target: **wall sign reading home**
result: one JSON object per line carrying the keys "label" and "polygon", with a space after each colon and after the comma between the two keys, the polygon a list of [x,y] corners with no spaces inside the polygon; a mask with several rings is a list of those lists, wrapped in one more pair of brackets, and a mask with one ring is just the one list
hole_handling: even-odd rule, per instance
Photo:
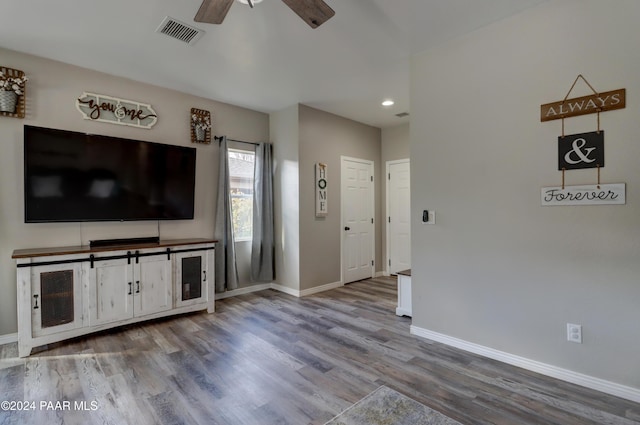
{"label": "wall sign reading home", "polygon": [[558,137],[558,170],[564,170],[592,168],[604,167],[604,131],[593,132],[562,136]]}
{"label": "wall sign reading home", "polygon": [[76,101],[76,107],[85,119],[135,127],[149,129],[155,125],[158,119],[154,110],[151,105],[131,100],[117,98],[105,95],[84,92]]}
{"label": "wall sign reading home", "polygon": [[328,215],[327,192],[327,165],[322,163],[317,163],[315,171],[316,175],[316,217],[324,217]]}

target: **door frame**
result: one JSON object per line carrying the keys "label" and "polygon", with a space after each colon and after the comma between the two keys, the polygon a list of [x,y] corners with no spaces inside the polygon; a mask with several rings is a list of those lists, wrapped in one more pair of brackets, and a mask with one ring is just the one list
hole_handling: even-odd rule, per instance
{"label": "door frame", "polygon": [[371,166],[371,175],[372,177],[370,190],[371,194],[370,198],[371,200],[370,207],[371,215],[374,220],[372,227],[372,244],[371,248],[373,263],[371,267],[371,274],[372,278],[376,276],[375,267],[376,226],[375,209],[375,161],[341,155],[340,160],[340,204],[341,202],[340,211],[340,281],[342,285],[345,285],[344,269],[344,260],[345,244],[344,229],[345,225],[344,220],[344,204],[345,206],[343,189],[344,177],[343,170],[345,161],[365,163]]}
{"label": "door frame", "polygon": [[385,220],[385,248],[386,254],[384,272],[385,276],[391,276],[389,263],[390,255],[390,228],[389,224],[388,219],[390,215],[390,198],[389,193],[390,185],[388,177],[390,173],[390,166],[398,164],[407,163],[410,165],[410,158],[406,158],[398,160],[386,161],[386,170],[385,176],[387,177],[385,180],[385,203],[386,205],[385,216],[388,220]]}

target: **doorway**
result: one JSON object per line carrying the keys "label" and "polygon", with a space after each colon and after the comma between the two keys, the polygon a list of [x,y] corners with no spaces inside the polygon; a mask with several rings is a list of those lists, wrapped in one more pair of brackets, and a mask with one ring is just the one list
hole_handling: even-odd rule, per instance
{"label": "doorway", "polygon": [[387,244],[387,268],[388,274],[396,274],[400,271],[411,269],[411,231],[410,208],[410,159],[386,162],[387,180],[386,189],[387,209]]}
{"label": "doorway", "polygon": [[374,263],[375,253],[374,206],[374,165],[373,161],[351,158],[342,156],[341,161],[341,192],[342,270],[342,280],[344,284],[373,277],[375,273],[375,267]]}

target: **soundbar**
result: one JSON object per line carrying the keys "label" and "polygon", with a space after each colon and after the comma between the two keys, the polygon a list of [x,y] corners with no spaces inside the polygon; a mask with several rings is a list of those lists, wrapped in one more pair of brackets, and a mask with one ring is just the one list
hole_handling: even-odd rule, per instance
{"label": "soundbar", "polygon": [[153,237],[125,238],[117,239],[91,240],[89,244],[90,248],[104,247],[113,246],[128,245],[147,244],[159,244],[160,239],[157,235]]}

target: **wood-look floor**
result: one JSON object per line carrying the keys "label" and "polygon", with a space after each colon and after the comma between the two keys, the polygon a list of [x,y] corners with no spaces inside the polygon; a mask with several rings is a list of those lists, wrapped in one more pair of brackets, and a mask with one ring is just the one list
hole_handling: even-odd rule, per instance
{"label": "wood-look floor", "polygon": [[[17,344],[0,345],[0,400],[36,402],[36,410],[0,412],[0,424],[218,424],[223,425],[322,424],[372,391],[384,384],[465,424],[572,424],[589,425],[640,424],[640,405],[493,361],[409,334],[410,319],[395,316],[396,284],[392,277],[357,282],[338,289],[299,299],[271,290],[217,301],[215,314],[198,313],[128,327],[57,344],[26,359],[17,359]],[[68,400],[70,409],[64,411],[64,402]],[[42,401],[55,404],[41,406]]]}

